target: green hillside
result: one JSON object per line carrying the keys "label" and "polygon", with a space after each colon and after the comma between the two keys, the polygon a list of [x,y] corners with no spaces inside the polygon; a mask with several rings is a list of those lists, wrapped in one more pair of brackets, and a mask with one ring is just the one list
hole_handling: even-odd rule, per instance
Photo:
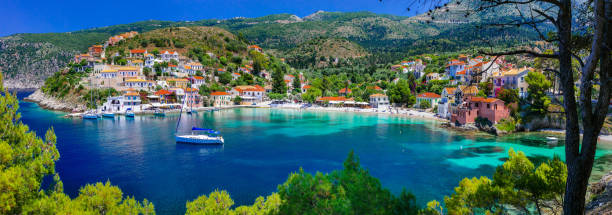
{"label": "green hillside", "polygon": [[132,38],[120,42],[118,45],[107,48],[107,52],[111,55],[121,50],[126,53],[131,49],[145,49],[152,50],[156,49],[160,51],[167,50],[176,50],[182,55],[189,56],[189,51],[195,49],[199,49],[207,52],[211,52],[218,56],[234,55],[247,56],[247,44],[244,40],[221,28],[213,27],[194,26],[192,27],[173,27],[154,30],[140,34]]}
{"label": "green hillside", "polygon": [[322,37],[313,39],[301,44],[294,48],[289,50],[285,55],[288,63],[299,68],[318,67],[322,67],[334,64],[337,59],[350,59],[363,57],[370,54],[363,47],[347,39],[341,38],[324,38]]}
{"label": "green hillside", "polygon": [[[229,48],[243,42],[249,41],[280,57],[292,58],[296,56],[296,50],[305,50],[298,46],[318,38],[343,38],[355,43],[371,54],[374,63],[390,63],[411,54],[460,51],[467,48],[480,47],[492,43],[504,46],[511,46],[537,39],[537,35],[533,32],[521,29],[509,31],[477,28],[485,20],[509,18],[495,14],[481,14],[471,18],[466,22],[440,23],[426,21],[427,16],[406,17],[389,15],[382,15],[369,12],[319,12],[301,18],[291,14],[279,14],[253,18],[235,18],[223,20],[214,19],[194,21],[160,21],[152,20],[83,30],[65,33],[27,34],[18,34],[0,38],[0,68],[9,80],[19,79],[40,81],[67,64],[68,60],[76,53],[85,51],[89,45],[102,43],[110,36],[130,31],[137,31],[142,34],[146,32],[167,28],[206,26],[224,29],[241,39],[232,39],[228,42],[220,41],[224,48],[215,48],[216,44],[197,44],[196,46],[206,47],[220,51]],[[464,14],[450,11],[444,18],[448,20],[460,19]],[[184,41],[180,38],[174,38],[180,45],[189,46],[197,41]],[[178,49],[182,54],[187,49],[174,46],[174,41],[166,44],[169,48]],[[126,45],[135,48],[143,46],[136,43]],[[170,34],[165,36],[174,37]]]}

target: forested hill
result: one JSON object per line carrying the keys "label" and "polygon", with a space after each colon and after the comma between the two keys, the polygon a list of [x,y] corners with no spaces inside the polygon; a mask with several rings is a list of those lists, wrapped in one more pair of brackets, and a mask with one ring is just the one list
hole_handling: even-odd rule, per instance
{"label": "forested hill", "polygon": [[[536,38],[535,33],[515,29],[511,31],[477,29],[478,19],[473,19],[469,22],[453,23],[426,23],[421,15],[413,18],[398,16],[377,14],[369,12],[326,12],[320,11],[302,18],[289,14],[279,14],[253,18],[237,18],[222,20],[213,19],[194,21],[146,21],[96,28],[64,33],[26,34],[17,34],[0,38],[0,69],[8,80],[4,83],[13,86],[13,83],[23,84],[25,79],[32,84],[39,83],[68,62],[74,54],[85,51],[91,44],[100,44],[110,36],[129,31],[137,31],[141,33],[168,27],[211,26],[222,28],[232,33],[279,55],[295,54],[296,47],[317,38],[344,38],[361,46],[372,56],[378,56],[376,63],[383,63],[413,54],[442,51],[453,51],[486,44],[482,39],[500,45],[512,45]],[[453,16],[459,18],[459,13]]]}

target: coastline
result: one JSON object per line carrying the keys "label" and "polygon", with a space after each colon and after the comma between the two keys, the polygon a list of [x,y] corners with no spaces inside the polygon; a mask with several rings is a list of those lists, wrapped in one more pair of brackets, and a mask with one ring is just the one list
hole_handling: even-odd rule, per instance
{"label": "coastline", "polygon": [[46,94],[39,89],[38,89],[31,94],[23,99],[24,101],[31,102],[38,104],[42,108],[48,110],[53,110],[67,112],[81,112],[86,110],[85,105],[79,104],[73,99],[71,100],[66,98],[64,99],[59,99],[52,96]]}
{"label": "coastline", "polygon": [[[432,113],[419,111],[411,109],[397,108],[389,110],[369,109],[345,108],[321,107],[317,106],[315,107],[301,108],[301,105],[294,104],[290,105],[281,105],[276,107],[272,107],[267,103],[256,105],[235,105],[223,107],[206,107],[192,108],[197,111],[207,111],[215,109],[251,108],[289,109],[319,112],[334,112],[351,113],[375,115],[384,115],[396,117],[400,117],[433,121],[439,123],[450,123],[449,120],[437,117]],[[22,100],[35,103],[42,108],[48,110],[67,112],[66,117],[80,117],[86,109],[85,105],[78,104],[62,99],[57,99],[51,96],[46,95],[39,88],[30,95]],[[459,132],[479,132],[488,133],[475,128],[468,128],[449,126],[439,126],[446,129]],[[533,132],[547,133],[561,135],[565,134],[565,131],[561,129],[541,129]],[[599,135],[598,139],[603,142],[612,144],[612,135]],[[149,110],[142,110],[133,112],[137,115],[153,115],[155,111]],[[179,113],[180,109],[168,110],[165,113]],[[123,115],[121,112],[115,114]]]}

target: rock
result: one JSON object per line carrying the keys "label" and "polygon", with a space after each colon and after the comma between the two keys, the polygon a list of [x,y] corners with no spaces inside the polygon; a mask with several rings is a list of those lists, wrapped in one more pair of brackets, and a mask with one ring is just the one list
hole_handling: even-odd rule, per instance
{"label": "rock", "polygon": [[603,176],[599,181],[594,183],[590,185],[589,190],[589,194],[591,197],[591,201],[587,204],[585,208],[586,210],[585,214],[589,215],[592,214],[605,214],[609,215],[612,214],[612,171]]}
{"label": "rock", "polygon": [[86,110],[85,105],[77,102],[66,99],[61,99],[48,95],[44,93],[39,89],[24,99],[26,101],[34,102],[38,104],[42,107],[46,109],[63,111],[68,112],[82,112]]}

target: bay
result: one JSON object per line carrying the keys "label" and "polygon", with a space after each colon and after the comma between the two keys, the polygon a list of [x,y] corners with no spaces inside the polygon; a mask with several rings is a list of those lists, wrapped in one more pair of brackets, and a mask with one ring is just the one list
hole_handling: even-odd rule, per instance
{"label": "bay", "polygon": [[[120,117],[113,119],[85,120],[73,118],[64,118],[65,113],[44,110],[34,103],[20,102],[21,120],[41,136],[48,128],[53,127],[58,138],[57,146],[61,156],[55,167],[64,184],[65,191],[72,197],[78,195],[78,189],[88,183],[109,181],[121,188],[125,195],[133,196],[140,200],[146,198],[154,203],[156,210],[159,214],[184,214],[186,202],[218,189],[228,190],[237,205],[252,204],[256,196],[267,195],[276,190],[277,185],[283,183],[291,173],[303,168],[307,172],[329,172],[342,168],[342,163],[350,151],[354,150],[362,165],[387,188],[396,194],[405,188],[416,194],[419,205],[433,199],[442,200],[444,195],[449,195],[463,177],[491,176],[496,166],[503,163],[510,148],[525,152],[536,164],[557,155],[563,158],[564,149],[562,140],[550,142],[546,138],[550,134],[532,133],[496,137],[488,135],[460,133],[441,128],[436,121],[382,115],[258,108],[242,108],[200,113],[194,116],[183,114],[178,132],[187,134],[192,126],[212,128],[220,131],[226,141],[225,145],[216,147],[176,144],[174,140],[176,122],[180,116],[176,114],[164,117],[146,116],[137,116],[133,119]],[[612,159],[612,145],[600,143],[593,175],[599,175],[611,169]],[[21,100],[28,92],[17,92]]]}

